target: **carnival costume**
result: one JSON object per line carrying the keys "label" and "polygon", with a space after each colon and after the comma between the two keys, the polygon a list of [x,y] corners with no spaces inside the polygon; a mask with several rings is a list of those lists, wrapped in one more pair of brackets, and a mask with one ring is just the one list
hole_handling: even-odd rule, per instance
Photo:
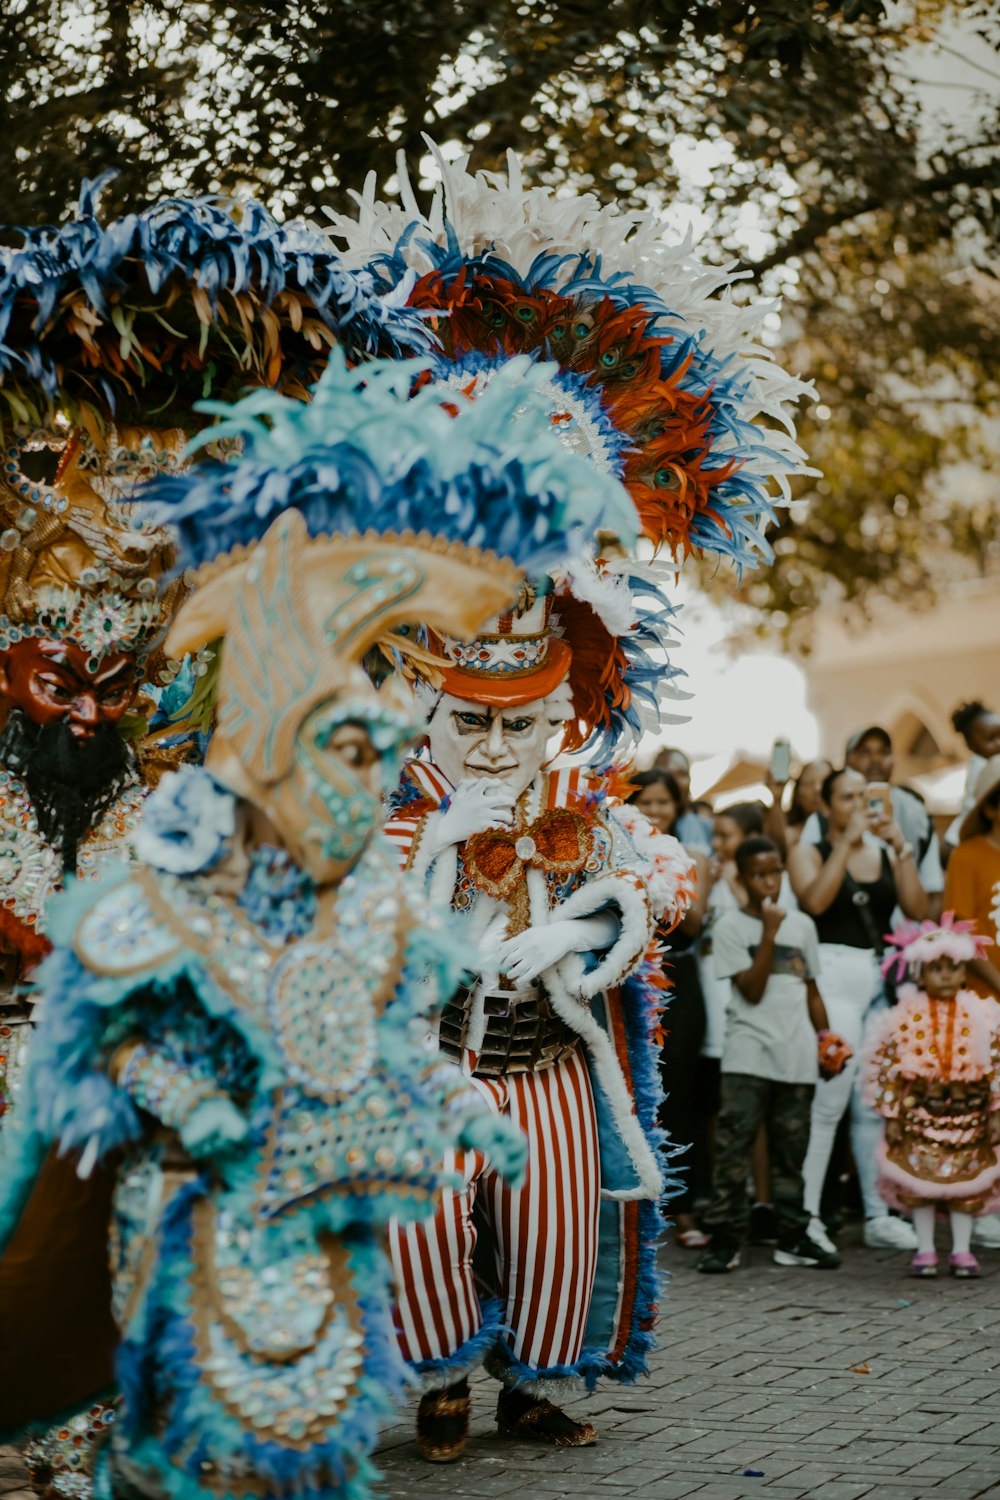
{"label": "carnival costume", "polygon": [[[56,484],[28,480],[19,468],[22,446],[11,446],[0,483],[0,695],[7,711],[0,737],[0,943],[4,956],[4,981],[0,1001],[0,1112],[6,1122],[15,1097],[30,1032],[30,1006],[19,990],[22,978],[48,949],[46,918],[49,899],[68,872],[93,877],[107,857],[120,857],[147,789],[143,766],[121,723],[140,688],[149,656],[162,641],[179,589],[163,580],[173,554],[171,538],[162,528],[136,526],[127,511],[104,498],[82,465],[79,446],[64,452]],[[78,765],[81,784],[94,794],[73,809],[73,781]],[[61,805],[51,779],[62,777],[68,808]],[[109,765],[106,778],[99,763],[102,735]]]}
{"label": "carnival costume", "polygon": [[[136,689],[183,590],[176,582],[164,598],[157,585],[170,554],[166,534],[136,524],[129,507],[139,483],[183,467],[185,443],[204,419],[194,410],[200,399],[263,384],[299,394],[317,377],[334,344],[354,359],[422,350],[429,343],[423,315],[379,295],[370,276],[350,273],[317,233],[299,225],[281,226],[256,203],[244,204],[239,221],[212,199],[173,199],[104,224],[96,203],[106,176],[82,189],[77,218],[62,226],[21,229],[22,244],[0,247],[0,662],[30,649],[31,640],[69,643],[93,678],[107,658],[121,654],[137,660]],[[4,1003],[22,1023],[25,1009],[10,996],[10,985],[46,951],[44,903],[63,876],[63,855],[40,830],[20,773],[29,750],[19,714],[0,734],[3,798],[0,808],[0,946],[17,960],[6,963]],[[88,874],[102,855],[116,851],[132,827],[152,757],[149,743],[139,759],[130,750],[119,801],[104,808],[67,856],[66,867]],[[0,1034],[0,1114],[13,1086],[2,1078],[24,1050],[5,1029]],[[188,668],[167,694],[177,714],[204,663]],[[139,744],[147,725],[134,714],[125,723],[131,743]],[[161,658],[146,685],[157,698],[165,676]],[[148,694],[139,704],[147,718],[156,705]],[[158,725],[158,761],[163,762],[164,725]]]}
{"label": "carnival costume", "polygon": [[867,1063],[867,1099],[888,1124],[879,1148],[879,1190],[890,1206],[907,1211],[930,1203],[975,1216],[1000,1207],[1000,1006],[964,988],[952,999],[930,998],[920,983],[920,968],[941,956],[960,964],[982,956],[983,945],[970,922],[955,921],[946,913],[942,923],[909,924],[892,935],[893,952],[883,965],[916,975],[916,981],[900,985],[896,1004],[884,1017],[873,1040]]}
{"label": "carnival costume", "polygon": [[420,369],[376,362],[353,374],[335,352],[309,406],[261,392],[228,411],[217,432],[243,440],[243,458],[161,480],[159,519],[172,519],[194,587],[167,641],[174,654],[220,642],[217,725],[205,766],[168,777],[148,801],[135,846],[144,863],[62,896],[51,926],[58,945],[39,973],[44,1012],[6,1162],[17,1166],[0,1221],[16,1254],[20,1219],[30,1219],[32,1181],[52,1141],[85,1171],[120,1152],[113,1221],[112,1269],[124,1411],[97,1475],[116,1494],[191,1497],[367,1495],[377,1420],[404,1385],[379,1234],[390,1215],[404,1221],[433,1210],[448,1148],[471,1150],[518,1175],[523,1141],[425,1041],[430,1015],[454,989],[467,954],[417,889],[402,882],[390,847],[377,837],[379,767],[393,779],[398,751],[415,729],[411,703],[392,682],[378,695],[357,664],[375,646],[389,659],[425,653],[404,624],[416,614],[439,632],[468,634],[514,597],[521,577],[560,559],[596,514],[626,537],[635,519],[626,496],[560,449],[543,421],[517,413],[538,376],[512,367],[484,399],[449,416],[432,390],[407,398]]}
{"label": "carnival costume", "polygon": [[[8,1121],[30,1035],[30,998],[19,985],[48,947],[45,904],[67,870],[95,874],[102,859],[121,855],[148,787],[162,771],[202,752],[212,706],[210,651],[180,666],[166,664],[157,646],[183,589],[179,581],[164,595],[158,587],[168,547],[166,536],[136,525],[129,506],[139,483],[183,467],[185,443],[202,421],[196,402],[261,384],[303,394],[337,344],[355,361],[384,351],[397,355],[428,346],[423,315],[383,300],[368,277],[351,274],[315,233],[295,224],[282,226],[252,201],[234,215],[212,199],[175,199],[105,222],[97,210],[103,180],[83,186],[77,218],[60,226],[21,230],[21,244],[0,247],[0,651],[8,713],[0,738],[0,935],[4,986],[0,1001],[0,1114]],[[33,1443],[26,1454],[34,1484],[56,1493],[83,1493],[88,1445],[110,1415],[102,1406]],[[37,1213],[39,1241],[48,1247],[62,1237],[63,1226],[106,1211],[107,1182],[80,1183],[55,1162],[47,1168],[52,1214]],[[88,1299],[92,1347],[103,1349],[109,1378],[113,1335],[100,1256],[74,1268],[74,1289],[56,1279],[66,1316]],[[70,660],[53,668],[51,652],[61,642]],[[22,1303],[15,1287],[3,1286],[11,1307]],[[77,1383],[67,1367],[67,1391]]]}
{"label": "carnival costume", "polygon": [[[526,1186],[514,1192],[471,1156],[458,1161],[464,1189],[447,1197],[433,1225],[393,1227],[403,1349],[425,1381],[417,1435],[426,1458],[451,1460],[461,1451],[468,1371],[485,1357],[504,1384],[497,1413],[501,1432],[570,1444],[594,1441],[593,1428],[571,1421],[542,1398],[565,1377],[632,1379],[644,1370],[657,1303],[655,1245],[672,1179],[661,1155],[654,1032],[661,958],[653,944],[657,921],[676,924],[691,898],[691,861],[622,802],[614,766],[665,721],[678,675],[667,659],[673,616],[666,587],[677,563],[692,550],[719,553],[742,566],[770,553],[761,529],[803,465],[788,406],[808,388],[786,375],[754,340],[763,309],[738,307],[726,294],[732,274],[696,264],[687,245],[666,246],[649,219],[523,184],[515,156],[507,180],[446,163],[430,142],[444,181],[425,216],[398,158],[399,202],[379,203],[370,178],[353,218],[331,215],[330,233],[348,264],[367,267],[387,294],[417,273],[408,304],[447,313],[430,320],[442,346],[431,376],[445,393],[481,396],[511,358],[528,354],[549,372],[533,394],[566,447],[629,491],[647,541],[644,556],[607,534],[575,565],[532,580],[516,606],[470,639],[430,638],[440,666],[429,701],[429,753],[406,766],[388,830],[403,863],[421,876],[433,903],[455,908],[482,947],[479,981],[454,998],[441,1019],[440,1045],[497,1110],[522,1124],[531,1142]],[[483,1304],[473,1283],[473,1202],[490,1230],[475,1263],[498,1297]],[[577,764],[550,769],[546,739],[555,732]]]}

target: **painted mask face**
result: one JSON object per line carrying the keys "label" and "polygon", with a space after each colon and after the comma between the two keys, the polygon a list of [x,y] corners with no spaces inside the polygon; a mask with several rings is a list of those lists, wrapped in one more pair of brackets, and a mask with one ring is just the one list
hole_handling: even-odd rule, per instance
{"label": "painted mask face", "polygon": [[103,658],[97,672],[87,671],[88,653],[76,643],[29,637],[0,652],[0,694],[11,707],[20,708],[31,722],[42,726],[67,721],[74,736],[82,740],[92,736],[100,726],[118,724],[131,705],[136,693],[137,664],[134,654],[112,653]]}
{"label": "painted mask face", "polygon": [[383,789],[395,785],[402,753],[421,728],[411,712],[380,703],[373,692],[371,700],[333,700],[312,710],[298,730],[290,774],[259,799],[298,864],[321,886],[338,882],[354,866],[381,820]]}
{"label": "painted mask face", "polygon": [[505,782],[517,796],[527,788],[547,758],[547,743],[555,727],[542,699],[516,707],[502,707],[462,700],[443,694],[429,722],[428,734],[432,758],[452,784],[457,786],[462,780],[487,778]]}

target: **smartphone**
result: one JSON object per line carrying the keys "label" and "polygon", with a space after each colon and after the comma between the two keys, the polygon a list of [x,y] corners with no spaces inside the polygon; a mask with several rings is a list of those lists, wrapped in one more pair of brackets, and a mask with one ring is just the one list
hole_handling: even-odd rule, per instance
{"label": "smartphone", "polygon": [[870,782],[866,790],[866,800],[869,813],[879,819],[892,819],[892,809],[889,784],[885,782]]}
{"label": "smartphone", "polygon": [[774,742],[772,752],[770,766],[771,777],[776,783],[783,784],[788,781],[791,769],[791,747],[789,741],[785,739],[779,739]]}

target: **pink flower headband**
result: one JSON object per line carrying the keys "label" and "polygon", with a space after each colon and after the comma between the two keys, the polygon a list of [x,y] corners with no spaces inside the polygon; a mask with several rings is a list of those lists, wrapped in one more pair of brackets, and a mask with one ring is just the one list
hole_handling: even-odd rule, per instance
{"label": "pink flower headband", "polygon": [[887,941],[895,951],[887,952],[881,966],[882,974],[887,976],[895,966],[897,978],[901,978],[909,968],[930,962],[939,957],[947,957],[957,963],[985,956],[986,941],[974,932],[975,922],[956,919],[954,912],[945,912],[939,923],[929,919],[920,923],[906,922],[886,937]]}

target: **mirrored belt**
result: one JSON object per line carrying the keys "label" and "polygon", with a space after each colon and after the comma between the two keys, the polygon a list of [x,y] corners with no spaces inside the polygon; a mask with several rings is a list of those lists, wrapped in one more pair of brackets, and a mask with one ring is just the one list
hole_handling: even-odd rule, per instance
{"label": "mirrored belt", "polygon": [[475,1073],[487,1077],[498,1077],[516,1073],[541,1071],[570,1055],[578,1047],[579,1037],[554,1011],[544,987],[537,982],[521,987],[487,989],[479,984],[461,987],[445,1007],[440,1021],[439,1042],[442,1053],[457,1060],[470,1046],[470,1031],[478,1033],[481,1028],[472,1024],[481,1004],[485,1030],[479,1045],[474,1048],[477,1055]]}

